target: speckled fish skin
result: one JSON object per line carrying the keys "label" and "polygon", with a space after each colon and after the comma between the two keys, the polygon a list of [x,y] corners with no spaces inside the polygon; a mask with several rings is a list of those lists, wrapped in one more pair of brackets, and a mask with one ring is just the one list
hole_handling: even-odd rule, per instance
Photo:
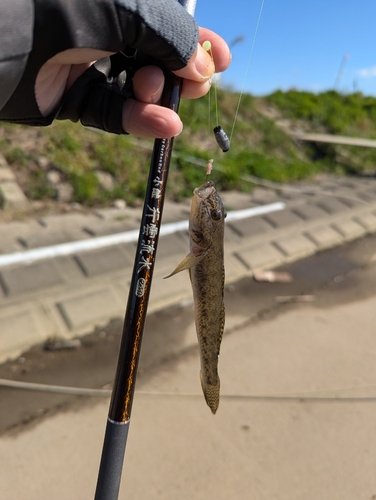
{"label": "speckled fish skin", "polygon": [[200,378],[205,399],[213,414],[215,414],[219,406],[220,382],[218,374],[218,361],[225,320],[225,312],[223,296],[224,292],[224,220],[226,216],[222,200],[215,189],[213,181],[209,181],[194,190],[189,223],[190,252],[187,256],[177,267],[170,276],[185,269],[189,269],[193,292],[195,308],[195,318],[196,328],[200,350],[201,366]]}

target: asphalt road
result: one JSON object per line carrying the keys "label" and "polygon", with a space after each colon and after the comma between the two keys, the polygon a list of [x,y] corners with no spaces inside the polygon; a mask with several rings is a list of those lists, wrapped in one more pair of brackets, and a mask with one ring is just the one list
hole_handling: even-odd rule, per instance
{"label": "asphalt road", "polygon": [[[171,308],[150,316],[145,330],[140,368],[122,484],[120,499],[286,499],[290,500],[376,498],[376,478],[374,471],[376,444],[374,439],[376,391],[375,336],[376,236],[370,236],[279,268],[291,273],[294,281],[285,284],[259,283],[247,278],[226,289],[227,330],[221,351],[220,368],[222,400],[217,414],[212,416],[203,399],[198,376],[198,351],[186,339],[195,336],[191,305]],[[79,500],[93,497],[109,400],[0,389],[0,490],[5,500],[75,499]],[[81,348],[74,351],[47,352],[34,348],[20,359],[0,366],[0,377],[29,381],[86,387],[102,387],[111,382],[116,364],[120,324],[115,322],[109,327],[84,338]],[[306,303],[278,303],[276,296],[314,295],[315,301]]]}

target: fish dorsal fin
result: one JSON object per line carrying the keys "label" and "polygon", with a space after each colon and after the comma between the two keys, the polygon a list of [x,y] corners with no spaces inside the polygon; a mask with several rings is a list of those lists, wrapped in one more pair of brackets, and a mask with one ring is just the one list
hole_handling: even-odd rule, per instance
{"label": "fish dorsal fin", "polygon": [[195,252],[190,252],[178,265],[172,273],[164,278],[165,279],[170,277],[184,270],[186,270],[190,269],[198,264],[203,258],[207,254],[208,250],[206,249],[200,249],[199,251],[195,250]]}

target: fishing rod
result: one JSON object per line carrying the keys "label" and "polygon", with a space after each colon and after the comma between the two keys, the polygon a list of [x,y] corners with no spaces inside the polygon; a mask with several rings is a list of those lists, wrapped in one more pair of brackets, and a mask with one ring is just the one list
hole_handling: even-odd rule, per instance
{"label": "fishing rod", "polygon": [[[168,174],[174,139],[156,139],[154,143],[137,247],[123,328],[122,337],[117,368],[107,422],[101,459],[95,496],[95,500],[117,500],[119,492],[125,452],[128,434],[144,325],[146,317],[161,223]],[[169,73],[167,74],[161,105],[178,112],[182,82],[181,78]],[[194,15],[197,0],[177,0],[186,9],[189,14]]]}

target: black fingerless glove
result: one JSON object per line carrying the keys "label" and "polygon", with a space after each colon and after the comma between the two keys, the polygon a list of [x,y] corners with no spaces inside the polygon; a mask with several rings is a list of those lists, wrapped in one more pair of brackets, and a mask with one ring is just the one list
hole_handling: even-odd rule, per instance
{"label": "black fingerless glove", "polygon": [[100,59],[81,75],[74,83],[62,100],[58,113],[52,116],[59,120],[69,119],[74,122],[80,121],[83,125],[101,129],[111,133],[122,134],[127,132],[122,129],[122,116],[123,104],[128,97],[133,97],[132,86],[132,79],[134,72],[138,67],[136,52],[134,57],[128,58],[122,53],[118,53],[110,57]]}
{"label": "black fingerless glove", "polygon": [[[116,133],[123,133],[121,123],[123,102],[132,94],[131,81],[134,71],[143,65],[151,63],[143,56],[146,54],[159,61],[169,70],[177,70],[185,66],[195,50],[198,42],[198,27],[194,20],[176,0],[34,0],[35,8],[34,35],[32,49],[23,76],[12,95],[0,112],[0,120],[31,125],[49,125],[55,118],[68,119]],[[35,83],[40,68],[56,54],[72,48],[88,48],[120,53],[99,61],[78,78],[64,97],[60,106],[46,117],[40,113],[35,96]],[[127,56],[130,50],[133,56]]]}

